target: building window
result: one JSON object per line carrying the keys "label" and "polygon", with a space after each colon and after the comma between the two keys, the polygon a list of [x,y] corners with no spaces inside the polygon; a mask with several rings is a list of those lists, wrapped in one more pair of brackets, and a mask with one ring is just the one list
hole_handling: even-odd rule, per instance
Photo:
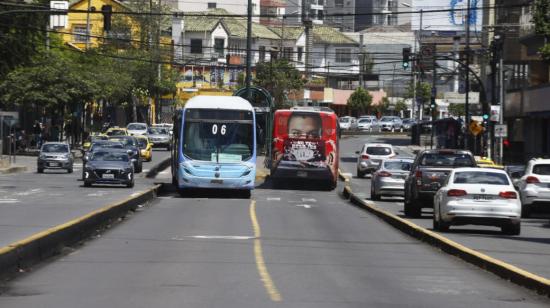
{"label": "building window", "polygon": [[344,0],[335,0],[335,7],[338,8],[343,8],[344,6]]}
{"label": "building window", "polygon": [[198,54],[202,54],[203,50],[202,43],[202,39],[191,39],[191,53]]}
{"label": "building window", "polygon": [[333,20],[334,23],[339,25],[343,23],[343,16],[335,16],[334,15]]}
{"label": "building window", "polygon": [[208,2],[208,9],[213,9],[217,8],[217,3],[215,2]]}
{"label": "building window", "polygon": [[291,59],[292,58],[293,48],[291,47],[284,47],[283,50],[283,58],[287,59]]}
{"label": "building window", "polygon": [[259,61],[263,62],[264,60],[265,62],[266,50],[265,46],[260,46],[259,49]]}
{"label": "building window", "polygon": [[215,38],[214,43],[214,52],[218,54],[218,56],[223,56],[224,54],[224,46],[225,40],[222,38]]}
{"label": "building window", "polygon": [[324,11],[322,10],[318,10],[317,13],[317,19],[319,20],[323,20],[324,18]]}
{"label": "building window", "polygon": [[297,47],[297,60],[299,61],[303,61],[303,47]]}
{"label": "building window", "polygon": [[345,48],[347,49],[337,49],[335,50],[336,56],[336,62],[343,63],[350,63],[351,61],[351,49]]}
{"label": "building window", "polygon": [[87,41],[86,36],[87,32],[86,29],[86,25],[76,25],[73,27],[73,31],[72,31],[74,35],[73,38],[74,42],[80,43],[85,42]]}

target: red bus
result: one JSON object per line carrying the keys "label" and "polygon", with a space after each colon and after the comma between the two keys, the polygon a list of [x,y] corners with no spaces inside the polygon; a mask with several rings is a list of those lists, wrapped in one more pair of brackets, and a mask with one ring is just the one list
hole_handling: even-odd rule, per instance
{"label": "red bus", "polygon": [[310,181],[316,181],[323,182],[324,186],[332,190],[336,187],[338,177],[339,147],[339,127],[337,115],[330,108],[302,107],[295,107],[290,109],[276,111],[274,115],[272,148],[271,155],[271,176],[275,184],[285,179],[306,179]]}

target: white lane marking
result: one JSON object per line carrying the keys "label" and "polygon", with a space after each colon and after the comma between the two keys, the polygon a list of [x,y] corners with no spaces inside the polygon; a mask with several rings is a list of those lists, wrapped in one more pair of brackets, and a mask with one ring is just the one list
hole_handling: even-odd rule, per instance
{"label": "white lane marking", "polygon": [[185,238],[206,239],[220,239],[239,240],[247,240],[256,238],[253,236],[232,236],[212,235],[192,235],[194,236],[174,237],[173,236],[172,240],[185,240]]}
{"label": "white lane marking", "polygon": [[103,196],[107,194],[107,191],[96,191],[98,192],[88,194],[87,196],[94,197],[99,197]]}
{"label": "white lane marking", "polygon": [[26,191],[14,193],[14,195],[19,196],[27,196],[35,194],[42,192],[42,189],[38,188],[34,189],[31,189]]}
{"label": "white lane marking", "polygon": [[279,201],[282,199],[279,197],[267,197],[267,201]]}
{"label": "white lane marking", "polygon": [[64,196],[64,194],[60,193],[51,193],[47,195],[51,196]]}
{"label": "white lane marking", "polygon": [[316,203],[317,201],[316,199],[312,198],[302,198],[302,202],[307,202]]}
{"label": "white lane marking", "polygon": [[21,202],[17,199],[0,199],[0,204],[5,203],[3,204],[10,203],[14,203]]}
{"label": "white lane marking", "polygon": [[299,207],[303,207],[307,209],[311,208],[313,206],[306,204],[298,204],[295,206]]}

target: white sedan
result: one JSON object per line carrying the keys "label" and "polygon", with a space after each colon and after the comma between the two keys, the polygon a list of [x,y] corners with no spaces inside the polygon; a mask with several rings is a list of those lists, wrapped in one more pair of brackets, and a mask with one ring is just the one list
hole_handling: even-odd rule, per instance
{"label": "white sedan", "polygon": [[448,231],[451,225],[464,225],[468,224],[498,226],[504,233],[512,235],[519,235],[521,228],[521,202],[511,180],[505,171],[488,168],[459,168],[452,170],[442,187],[438,191],[434,197],[434,205],[433,226],[434,230]]}

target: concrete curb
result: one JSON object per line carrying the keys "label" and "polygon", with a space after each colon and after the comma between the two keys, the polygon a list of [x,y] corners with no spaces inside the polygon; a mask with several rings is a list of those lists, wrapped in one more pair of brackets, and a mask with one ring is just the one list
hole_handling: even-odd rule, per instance
{"label": "concrete curb", "polygon": [[0,174],[11,174],[16,173],[25,172],[28,170],[27,166],[21,166],[15,165],[17,166],[13,166],[5,168],[0,168]]}
{"label": "concrete curb", "polygon": [[155,197],[161,185],[157,185],[127,199],[111,204],[80,217],[60,225],[48,229],[30,236],[22,240],[0,248],[0,277],[7,277],[16,273],[21,269],[27,268],[48,258],[60,253],[64,247],[72,245],[88,238],[98,230],[115,220],[126,215],[128,211],[135,210],[138,206],[151,200]]}
{"label": "concrete curb", "polygon": [[[540,294],[550,297],[550,280],[526,271],[515,266],[489,256],[467,247],[449,239],[441,235],[424,228],[375,206],[375,205],[364,200],[353,193],[349,184],[349,178],[347,181],[342,194],[351,201],[350,202],[364,209],[378,217],[399,230],[413,237],[440,249],[446,253],[457,257],[469,263],[479,267],[513,283],[518,285],[535,291]],[[345,178],[344,175],[339,172],[340,178]]]}
{"label": "concrete curb", "polygon": [[145,176],[147,178],[155,178],[158,174],[160,172],[164,170],[169,167],[170,167],[171,163],[171,157],[169,157],[156,164],[149,170]]}

